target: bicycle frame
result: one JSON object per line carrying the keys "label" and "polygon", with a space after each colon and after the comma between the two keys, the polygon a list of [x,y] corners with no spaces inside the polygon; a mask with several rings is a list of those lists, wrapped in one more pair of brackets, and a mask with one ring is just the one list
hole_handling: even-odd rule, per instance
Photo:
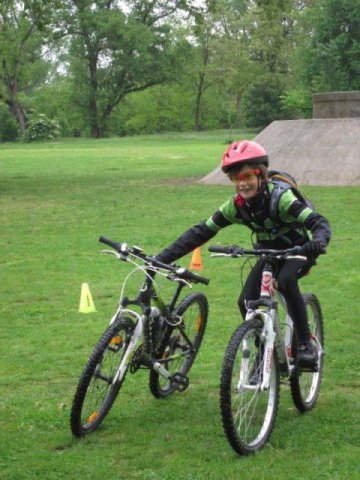
{"label": "bicycle frame", "polygon": [[[79,438],[96,430],[109,412],[121,389],[127,373],[134,374],[141,368],[149,369],[148,383],[150,391],[155,398],[165,398],[176,392],[182,393],[190,384],[189,372],[194,362],[202,341],[206,329],[208,314],[208,301],[204,293],[197,291],[179,297],[184,286],[192,287],[193,283],[209,284],[209,279],[187,269],[173,264],[165,264],[155,257],[146,255],[140,247],[117,242],[102,236],[98,240],[114,249],[104,252],[113,254],[117,259],[133,265],[124,279],[116,312],[94,348],[81,374],[72,403],[70,422],[72,433]],[[161,292],[166,300],[166,303],[160,294],[160,287],[164,287],[158,280],[162,277],[175,283],[175,287],[168,284]]]}
{"label": "bicycle frame", "polygon": [[[248,359],[244,356],[240,370],[238,386],[238,390],[245,389],[255,389],[260,388],[261,391],[268,389],[270,384],[270,378],[272,367],[274,347],[276,350],[283,375],[290,377],[294,367],[292,363],[291,349],[293,326],[292,320],[288,314],[285,300],[281,293],[277,290],[271,262],[267,258],[262,269],[260,299],[248,301],[246,307],[247,310],[245,318],[245,322],[258,318],[262,320],[263,325],[261,337],[264,342],[264,361],[260,387],[257,385],[250,385],[247,381],[249,370]],[[221,255],[236,257],[249,254],[254,254],[254,250],[249,251],[240,249],[239,247],[215,247],[208,248],[217,255]],[[285,335],[281,330],[281,325],[278,313],[278,302],[282,305],[286,313],[285,326]],[[285,258],[290,259],[294,258],[306,260],[306,257],[296,254],[296,246],[293,255],[288,254]],[[270,252],[275,257],[280,254],[275,251]],[[263,250],[265,258],[270,251]],[[248,348],[245,343],[244,349]],[[261,250],[258,255],[262,255]]]}
{"label": "bicycle frame", "polygon": [[[270,377],[272,366],[274,348],[276,349],[281,366],[285,366],[285,372],[289,377],[293,368],[291,361],[292,321],[287,313],[285,300],[281,293],[277,290],[275,281],[272,270],[271,265],[267,263],[264,266],[262,273],[260,299],[248,302],[248,306],[245,321],[249,321],[259,317],[263,321],[263,327],[261,337],[265,340],[264,349],[264,362],[260,390],[265,390],[269,388]],[[286,317],[285,336],[282,334],[280,321],[278,313],[278,301],[282,304],[286,312]],[[248,372],[248,365],[245,364],[240,373],[240,378],[245,378],[244,372]],[[246,388],[253,389],[259,388],[257,386],[247,385]]]}
{"label": "bicycle frame", "polygon": [[[117,311],[110,321],[110,325],[116,321],[121,322],[125,315],[129,315],[135,319],[136,326],[132,333],[131,338],[121,362],[116,373],[113,378],[112,383],[121,382],[127,371],[128,367],[134,356],[137,347],[141,340],[147,341],[146,336],[144,332],[151,319],[159,318],[161,316],[168,321],[172,320],[170,313],[174,307],[179,297],[182,290],[186,285],[192,288],[191,284],[184,280],[175,277],[171,280],[178,281],[178,285],[168,306],[166,305],[152,276],[141,266],[132,261],[135,267],[127,276],[124,282],[119,302],[119,306]],[[146,280],[137,297],[133,301],[124,296],[127,282],[133,274],[138,271],[143,271],[146,276]],[[170,379],[171,375],[166,368],[162,365],[160,361],[152,357],[153,352],[150,351],[151,358],[150,363],[150,368],[152,368],[166,379]],[[142,309],[143,313],[142,315],[133,310],[126,308],[130,305],[137,305]],[[182,333],[184,337],[191,346],[191,342],[183,330]],[[176,356],[167,358],[167,362],[174,360]],[[117,254],[111,251],[103,251],[106,253],[111,253],[118,257]],[[156,306],[151,306],[151,300],[153,300]]]}
{"label": "bicycle frame", "polygon": [[[256,275],[260,275],[261,283],[260,296],[254,300],[247,300],[245,306],[245,322],[236,328],[230,339],[226,349],[221,372],[220,393],[220,405],[223,427],[230,446],[240,455],[252,454],[262,448],[269,439],[275,424],[279,402],[281,377],[285,377],[289,384],[292,398],[295,406],[301,412],[307,412],[315,406],[320,386],[322,371],[322,347],[324,335],[321,307],[317,297],[311,293],[301,294],[309,316],[309,326],[312,337],[316,342],[318,347],[318,358],[317,365],[307,367],[306,363],[301,365],[298,356],[298,344],[293,342],[296,338],[292,320],[287,312],[285,299],[278,290],[274,278],[275,266],[282,268],[283,262],[289,259],[306,260],[306,253],[300,246],[281,250],[256,248],[244,249],[235,245],[229,246],[213,245],[208,250],[216,256],[257,258],[261,259],[256,268]],[[284,308],[285,317],[280,309],[281,304]]]}

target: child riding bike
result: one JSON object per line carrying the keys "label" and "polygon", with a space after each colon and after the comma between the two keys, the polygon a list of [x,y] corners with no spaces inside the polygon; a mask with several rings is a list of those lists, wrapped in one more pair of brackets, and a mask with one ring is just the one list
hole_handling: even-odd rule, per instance
{"label": "child riding bike", "polygon": [[[298,347],[296,362],[298,366],[313,369],[317,368],[317,350],[311,339],[306,307],[298,286],[298,279],[307,274],[316,261],[319,254],[324,253],[331,236],[331,232],[328,220],[315,211],[290,188],[284,190],[278,199],[276,217],[272,213],[272,193],[276,185],[268,175],[269,160],[265,149],[256,142],[245,140],[231,144],[222,156],[221,167],[235,186],[236,193],[221,206],[211,217],[187,230],[171,245],[160,252],[156,258],[165,263],[171,263],[185,255],[214,237],[221,229],[234,224],[247,226],[256,237],[256,248],[283,249],[301,245],[307,257],[306,262],[295,259],[287,262],[282,260],[274,261],[275,275],[279,289],[284,296],[287,304],[288,311],[294,322]],[[245,319],[246,301],[258,299],[261,286],[262,259],[260,259],[251,271],[246,281],[238,302],[241,314]]]}

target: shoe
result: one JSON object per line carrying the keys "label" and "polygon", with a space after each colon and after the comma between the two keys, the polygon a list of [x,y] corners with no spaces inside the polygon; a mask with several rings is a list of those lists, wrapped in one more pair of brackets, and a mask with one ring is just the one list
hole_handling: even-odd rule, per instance
{"label": "shoe", "polygon": [[318,354],[317,349],[313,343],[314,342],[308,341],[310,342],[303,343],[298,345],[297,348],[296,362],[299,367],[312,368],[316,368],[318,365]]}

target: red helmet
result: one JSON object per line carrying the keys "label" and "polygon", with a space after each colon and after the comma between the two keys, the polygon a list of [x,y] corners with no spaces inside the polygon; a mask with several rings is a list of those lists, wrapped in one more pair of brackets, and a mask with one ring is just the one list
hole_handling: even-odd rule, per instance
{"label": "red helmet", "polygon": [[238,142],[232,143],[224,153],[222,158],[221,167],[224,173],[227,173],[231,168],[235,166],[239,166],[244,163],[253,164],[263,164],[267,167],[269,163],[267,154],[263,147],[261,147],[258,143],[251,141],[247,140],[243,140]]}

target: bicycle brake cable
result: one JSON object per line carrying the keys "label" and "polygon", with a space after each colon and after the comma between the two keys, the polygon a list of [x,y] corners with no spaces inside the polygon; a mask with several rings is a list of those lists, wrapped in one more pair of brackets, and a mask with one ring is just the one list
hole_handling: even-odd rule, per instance
{"label": "bicycle brake cable", "polygon": [[253,266],[251,263],[251,262],[255,257],[249,257],[242,263],[240,271],[241,288],[243,289],[244,287],[244,271],[247,264],[250,264],[250,269],[254,268],[253,267]]}

